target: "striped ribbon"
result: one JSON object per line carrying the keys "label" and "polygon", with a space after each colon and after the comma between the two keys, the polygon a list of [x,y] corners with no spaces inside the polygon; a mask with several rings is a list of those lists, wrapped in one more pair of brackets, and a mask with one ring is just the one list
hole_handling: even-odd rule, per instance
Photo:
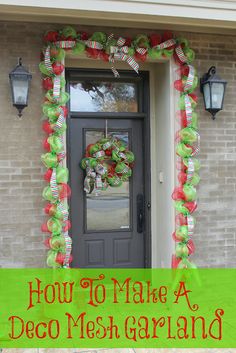
{"label": "striped ribbon", "polygon": [[[125,41],[127,41],[124,38],[120,37],[119,38],[117,41],[117,45],[116,46],[112,46],[110,47],[110,51],[111,53],[109,57],[109,61],[112,63],[112,67],[111,68],[113,73],[115,77],[119,77],[119,74],[117,70],[115,69],[114,64],[115,60],[121,60],[127,62],[132,69],[136,72],[138,73],[139,65],[132,57],[128,55],[129,48],[127,47],[129,46],[124,46]],[[139,48],[142,49],[144,48]]]}
{"label": "striped ribbon", "polygon": [[102,180],[100,175],[97,175],[95,181],[95,189],[98,190],[102,189],[103,185]]}
{"label": "striped ribbon", "polygon": [[60,114],[55,125],[54,126],[54,130],[59,130],[62,126],[65,121],[64,113],[63,109],[60,108]]}
{"label": "striped ribbon", "polygon": [[199,154],[200,150],[200,135],[196,130],[197,137],[197,141],[196,146],[195,146],[193,151],[191,155],[192,156],[197,156],[195,155]]}
{"label": "striped ribbon", "polygon": [[153,47],[153,49],[165,49],[170,47],[176,44],[176,41],[174,39],[170,39]]}
{"label": "striped ribbon", "polygon": [[193,177],[195,169],[194,167],[194,163],[192,159],[190,157],[188,160],[187,178],[187,181],[190,181]]}
{"label": "striped ribbon", "polygon": [[90,48],[95,49],[101,50],[103,49],[103,45],[100,43],[95,41],[87,40],[85,42],[84,40],[85,45]]}
{"label": "striped ribbon", "polygon": [[192,108],[189,96],[187,93],[184,98],[185,102],[185,108],[187,120],[187,126],[190,126],[192,123]]}
{"label": "striped ribbon", "polygon": [[96,172],[101,175],[102,175],[106,174],[107,170],[107,168],[101,164],[97,164],[97,166],[95,168]]}
{"label": "striped ribbon", "polygon": [[66,155],[64,151],[61,152],[57,154],[58,160],[60,162],[64,159]]}
{"label": "striped ribbon", "polygon": [[61,40],[63,41],[59,41],[55,42],[55,45],[60,48],[67,49],[73,48],[76,44],[76,41],[75,40],[71,41],[73,40]]}
{"label": "striped ribbon", "polygon": [[72,246],[72,240],[68,234],[68,233],[67,231],[64,235],[66,247],[66,251],[64,263],[64,265],[67,269],[70,265],[70,258]]}
{"label": "striped ribbon", "polygon": [[54,167],[50,180],[50,186],[52,194],[55,199],[58,199],[59,195],[59,191],[58,186],[56,180],[56,170]]}
{"label": "striped ribbon", "polygon": [[44,58],[44,63],[47,70],[51,73],[53,73],[53,70],[50,57],[50,46],[48,46],[45,51]]}
{"label": "striped ribbon", "polygon": [[194,75],[195,71],[194,72],[194,67],[190,65],[188,65],[189,69],[189,71],[186,83],[184,89],[185,92],[192,88],[194,79]]}
{"label": "striped ribbon", "polygon": [[141,55],[142,55],[146,54],[147,50],[146,48],[137,48],[136,51],[138,53]]}
{"label": "striped ribbon", "polygon": [[121,172],[119,173],[123,174],[127,174],[129,172],[130,168],[126,165],[125,166]]}
{"label": "striped ribbon", "polygon": [[179,59],[182,63],[187,63],[188,59],[187,61],[187,58],[184,53],[182,49],[181,45],[177,45],[179,46],[176,46],[175,51]]}
{"label": "striped ribbon", "polygon": [[107,141],[107,142],[103,144],[103,149],[105,150],[111,147],[112,146],[112,142],[111,141]]}
{"label": "striped ribbon", "polygon": [[54,77],[53,86],[53,97],[55,101],[58,101],[60,97],[60,91],[61,77],[62,76],[58,75]]}
{"label": "striped ribbon", "polygon": [[187,220],[188,232],[189,236],[192,236],[194,231],[194,218],[190,215],[187,216]]}
{"label": "striped ribbon", "polygon": [[57,207],[58,207],[58,210],[60,210],[63,216],[63,221],[65,222],[68,218],[68,214],[69,216],[68,210],[64,205],[62,202],[60,202]]}
{"label": "striped ribbon", "polygon": [[120,152],[118,153],[119,157],[120,157],[125,160],[127,160],[127,158],[125,154],[126,153]]}
{"label": "striped ribbon", "polygon": [[106,153],[102,150],[100,151],[98,151],[93,154],[94,159],[95,158],[99,158],[104,156],[105,154]]}

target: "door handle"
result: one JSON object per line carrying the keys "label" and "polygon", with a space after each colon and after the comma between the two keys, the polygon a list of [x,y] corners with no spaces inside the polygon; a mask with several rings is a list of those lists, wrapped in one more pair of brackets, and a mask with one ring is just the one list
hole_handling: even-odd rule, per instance
{"label": "door handle", "polygon": [[139,233],[143,233],[144,225],[144,199],[142,194],[138,194],[137,197],[137,232]]}

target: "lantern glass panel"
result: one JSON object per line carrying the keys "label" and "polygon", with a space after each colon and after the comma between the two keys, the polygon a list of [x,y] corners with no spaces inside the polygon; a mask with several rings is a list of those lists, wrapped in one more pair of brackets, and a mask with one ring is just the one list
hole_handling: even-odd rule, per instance
{"label": "lantern glass panel", "polygon": [[211,84],[208,83],[204,84],[203,89],[204,97],[205,105],[205,109],[210,109],[211,107],[211,101],[210,92],[211,94],[210,89],[210,85]]}
{"label": "lantern glass panel", "polygon": [[224,84],[215,82],[216,83],[212,83],[211,89],[212,99],[212,108],[215,109],[222,109],[223,98],[224,92]]}
{"label": "lantern glass panel", "polygon": [[12,79],[13,96],[14,100],[14,104],[21,105],[27,105],[28,91],[28,87],[29,81],[28,81],[26,76],[24,75],[15,75]]}

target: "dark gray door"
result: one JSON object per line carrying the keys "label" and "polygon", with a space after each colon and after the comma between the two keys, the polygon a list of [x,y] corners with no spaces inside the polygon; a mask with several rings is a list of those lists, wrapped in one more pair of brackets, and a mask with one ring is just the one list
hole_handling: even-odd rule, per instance
{"label": "dark gray door", "polygon": [[[71,112],[68,123],[68,155],[72,193],[70,208],[72,226],[71,233],[73,244],[73,267],[92,268],[97,267],[116,268],[140,268],[148,266],[148,260],[150,243],[149,226],[149,203],[148,186],[150,174],[147,169],[145,176],[144,170],[148,167],[145,164],[145,145],[144,141],[145,133],[145,115],[139,116],[138,112],[118,112],[112,113],[102,112],[73,112],[73,100],[77,98],[71,94]],[[132,177],[120,187],[110,187],[98,194],[94,193],[86,194],[83,189],[84,173],[79,164],[85,153],[86,146],[103,138],[106,132],[111,136],[117,137],[127,144],[128,148],[134,152],[135,158]]]}

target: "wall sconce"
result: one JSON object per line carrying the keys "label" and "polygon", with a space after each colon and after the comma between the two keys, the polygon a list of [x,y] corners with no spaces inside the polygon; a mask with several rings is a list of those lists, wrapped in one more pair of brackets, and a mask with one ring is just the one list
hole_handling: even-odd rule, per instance
{"label": "wall sconce", "polygon": [[213,121],[215,118],[215,116],[217,112],[223,109],[223,105],[225,92],[227,81],[224,80],[219,77],[216,73],[216,66],[211,66],[207,73],[205,73],[201,79],[200,84],[200,89],[203,94],[204,99],[205,109],[206,110],[211,113]]}
{"label": "wall sconce", "polygon": [[22,59],[20,58],[19,57],[18,64],[9,74],[10,83],[11,89],[13,106],[17,107],[18,112],[18,116],[21,117],[22,115],[22,111],[28,104],[29,84],[32,78],[32,76],[22,65]]}

